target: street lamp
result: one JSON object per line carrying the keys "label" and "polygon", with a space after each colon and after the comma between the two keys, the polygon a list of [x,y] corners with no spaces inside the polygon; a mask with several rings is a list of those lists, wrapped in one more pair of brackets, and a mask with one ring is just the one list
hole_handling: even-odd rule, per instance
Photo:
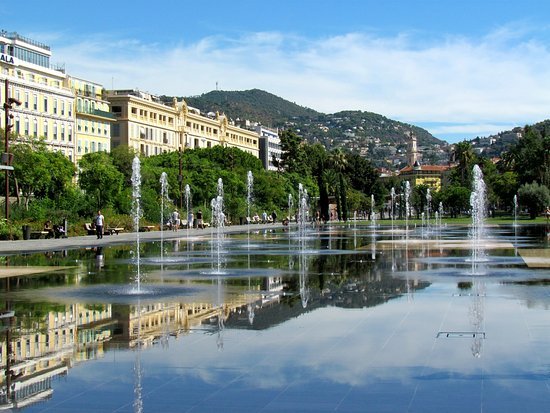
{"label": "street lamp", "polygon": [[5,169],[5,217],[7,221],[9,218],[9,171],[14,169],[11,165],[12,161],[12,156],[9,152],[9,132],[14,127],[10,123],[10,119],[13,119],[13,115],[9,113],[13,105],[20,106],[21,102],[14,98],[9,97],[9,82],[7,78],[5,81],[5,102],[3,105],[5,117],[5,151],[2,155],[2,162],[0,169]]}

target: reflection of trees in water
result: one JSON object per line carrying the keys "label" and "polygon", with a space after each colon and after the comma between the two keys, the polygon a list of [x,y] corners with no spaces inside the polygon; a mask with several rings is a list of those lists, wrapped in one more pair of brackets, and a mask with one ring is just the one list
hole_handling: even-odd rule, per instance
{"label": "reflection of trees in water", "polygon": [[[300,283],[306,279],[311,301],[317,301],[316,306],[328,304],[351,308],[358,308],[381,304],[407,293],[408,289],[407,280],[400,278],[395,278],[383,266],[391,264],[372,261],[362,254],[352,255],[322,255],[307,256],[308,264],[307,277],[296,277],[286,280],[286,287],[288,291],[300,292],[305,286]],[[295,305],[295,299],[290,295],[283,297],[282,302],[288,305]],[[426,282],[418,282],[415,288],[422,289],[430,284]],[[404,261],[398,259],[398,264]]]}

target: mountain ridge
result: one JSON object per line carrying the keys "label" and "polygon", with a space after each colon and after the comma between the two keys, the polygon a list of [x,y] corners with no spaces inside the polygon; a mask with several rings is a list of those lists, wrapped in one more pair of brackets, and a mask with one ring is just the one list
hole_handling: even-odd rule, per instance
{"label": "mountain ridge", "polygon": [[[441,163],[447,161],[448,157],[446,150],[448,143],[435,137],[423,128],[391,119],[377,113],[357,110],[348,110],[327,114],[300,105],[260,89],[252,89],[241,91],[225,91],[215,90],[197,96],[177,97],[185,100],[188,105],[197,109],[204,113],[215,112],[223,113],[236,125],[247,127],[246,120],[273,128],[290,128],[309,143],[319,142],[330,150],[338,147],[357,152],[374,160],[378,166],[405,166],[407,146],[411,133],[416,135],[419,148],[423,148],[430,162]],[[160,96],[163,101],[170,102],[174,97]],[[386,165],[389,157],[391,165]]]}

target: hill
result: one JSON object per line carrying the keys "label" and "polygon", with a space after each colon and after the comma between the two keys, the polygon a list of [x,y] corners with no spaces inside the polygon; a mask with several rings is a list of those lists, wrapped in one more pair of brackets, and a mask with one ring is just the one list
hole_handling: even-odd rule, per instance
{"label": "hill", "polygon": [[[326,114],[304,107],[262,90],[254,89],[243,91],[212,91],[198,96],[184,97],[188,105],[204,112],[216,112],[225,113],[234,123],[244,125],[246,120],[273,128],[291,128],[309,142],[319,142],[329,149],[339,147],[358,152],[370,158],[379,166],[399,167],[404,166],[406,149],[411,132],[416,135],[419,147],[424,154],[424,162],[439,163],[447,161],[447,143],[436,138],[426,130],[416,126],[396,121],[376,113],[361,111],[344,111],[332,114]],[[171,97],[163,96],[162,100],[171,101]]]}
{"label": "hill", "polygon": [[[477,152],[486,157],[500,157],[505,152],[509,151],[511,147],[516,145],[523,134],[526,127],[516,127],[511,130],[501,132],[497,134],[484,137],[478,137],[470,141]],[[544,121],[536,123],[532,125],[527,125],[539,131],[542,135],[546,135],[550,134],[550,120],[544,120]]]}
{"label": "hill", "polygon": [[199,96],[185,98],[188,105],[206,111],[225,113],[230,119],[246,119],[260,123],[268,127],[281,127],[288,119],[301,119],[305,120],[317,118],[321,114],[309,108],[303,107],[272,94],[258,89],[243,91],[212,91]]}

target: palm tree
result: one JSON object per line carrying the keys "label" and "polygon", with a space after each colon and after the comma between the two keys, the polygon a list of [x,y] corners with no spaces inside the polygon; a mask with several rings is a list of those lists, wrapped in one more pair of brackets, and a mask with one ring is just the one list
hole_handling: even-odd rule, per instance
{"label": "palm tree", "polygon": [[346,155],[341,148],[337,148],[331,152],[330,157],[330,163],[336,172],[338,177],[337,200],[337,204],[340,208],[338,209],[339,219],[346,221],[348,216],[347,200],[346,191],[347,187],[346,183],[345,172],[348,164]]}
{"label": "palm tree", "polygon": [[460,185],[467,187],[469,186],[471,171],[476,159],[476,156],[473,150],[471,143],[464,141],[456,144],[453,153],[453,159],[458,162],[457,172],[460,177]]}

